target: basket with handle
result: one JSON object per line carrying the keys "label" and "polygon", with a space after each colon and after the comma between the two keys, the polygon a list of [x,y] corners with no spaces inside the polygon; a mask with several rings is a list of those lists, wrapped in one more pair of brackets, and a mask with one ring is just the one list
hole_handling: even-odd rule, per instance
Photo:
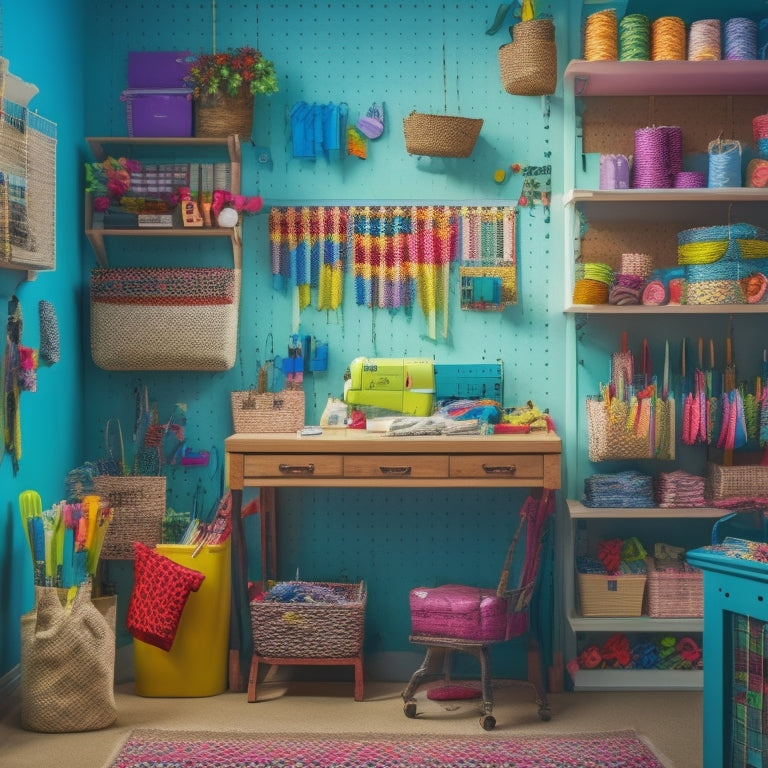
{"label": "basket with handle", "polygon": [[499,48],[498,56],[501,82],[506,92],[515,95],[548,95],[555,92],[557,83],[557,48],[554,36],[554,26],[550,19],[537,19],[526,21],[521,21],[512,28],[513,41]]}
{"label": "basket with handle", "polygon": [[305,397],[302,389],[285,389],[278,392],[259,392],[255,390],[231,391],[231,404],[234,429],[236,433],[271,433],[294,432],[304,427],[305,413]]}
{"label": "basket with handle", "polygon": [[406,149],[409,154],[423,156],[465,158],[471,155],[483,124],[483,120],[456,116],[422,113],[414,111],[403,120]]}

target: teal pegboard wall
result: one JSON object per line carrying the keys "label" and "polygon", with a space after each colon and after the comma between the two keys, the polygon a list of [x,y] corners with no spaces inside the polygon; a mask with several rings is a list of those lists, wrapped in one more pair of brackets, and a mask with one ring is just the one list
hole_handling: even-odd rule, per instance
{"label": "teal pegboard wall", "polygon": [[[244,221],[243,279],[238,358],[233,369],[222,373],[104,372],[88,364],[89,422],[86,427],[91,452],[99,452],[107,419],[114,414],[132,422],[131,386],[139,375],[162,406],[186,402],[189,446],[203,450],[219,444],[232,430],[229,393],[253,385],[271,333],[276,353],[285,355],[293,312],[291,296],[272,289],[267,211],[271,205],[420,204],[515,205],[522,191],[523,173],[513,173],[510,166],[562,166],[560,142],[549,139],[561,123],[560,98],[512,97],[502,90],[496,49],[510,39],[505,25],[496,35],[486,35],[499,7],[496,2],[262,2],[217,2],[216,49],[251,44],[275,62],[281,91],[256,100],[252,145],[243,144],[243,194],[264,196],[265,211]],[[298,565],[306,578],[365,578],[370,590],[368,644],[375,652],[396,653],[408,650],[407,592],[416,584],[463,580],[495,586],[522,493],[484,492],[317,490],[278,492],[280,578],[292,578]],[[518,304],[494,313],[461,311],[457,265],[451,271],[448,336],[428,339],[426,322],[417,304],[410,314],[356,306],[350,270],[344,277],[344,300],[338,312],[302,311],[300,332],[329,343],[329,370],[306,377],[307,423],[317,423],[328,396],[342,394],[344,369],[355,356],[426,356],[440,363],[503,363],[505,405],[519,405],[530,399],[551,410],[557,424],[563,401],[559,368],[562,359],[561,266],[559,216],[536,205],[521,209],[518,221]],[[87,0],[89,60],[100,64],[87,72],[85,117],[87,135],[126,135],[125,106],[119,95],[125,89],[128,50],[211,50],[213,30],[211,0],[142,2]],[[353,121],[375,102],[385,104],[385,133],[367,145],[367,158],[296,160],[291,153],[289,112],[297,101],[347,103]],[[402,121],[412,110],[484,119],[480,136],[470,158],[417,158],[406,153]],[[226,262],[231,257],[224,243],[142,239],[110,242],[110,262],[173,265]],[[188,509],[201,478],[209,501],[216,495],[217,480],[208,469],[170,467],[169,505]],[[541,2],[539,12],[553,14],[559,38],[565,35],[565,12]],[[259,162],[257,147],[269,148],[271,166]],[[508,170],[503,184],[493,180],[497,168]],[[86,326],[83,343],[90,348]]]}

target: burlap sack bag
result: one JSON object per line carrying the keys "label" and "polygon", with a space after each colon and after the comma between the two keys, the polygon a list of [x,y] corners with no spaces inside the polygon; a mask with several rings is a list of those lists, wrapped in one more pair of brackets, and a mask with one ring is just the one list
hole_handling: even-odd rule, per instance
{"label": "burlap sack bag", "polygon": [[21,617],[21,684],[22,700],[21,721],[23,728],[33,731],[55,733],[97,730],[111,725],[117,718],[114,690],[116,596],[91,599],[91,584],[85,583],[79,587],[71,606],[66,603],[66,591],[51,587],[36,587],[36,608]]}

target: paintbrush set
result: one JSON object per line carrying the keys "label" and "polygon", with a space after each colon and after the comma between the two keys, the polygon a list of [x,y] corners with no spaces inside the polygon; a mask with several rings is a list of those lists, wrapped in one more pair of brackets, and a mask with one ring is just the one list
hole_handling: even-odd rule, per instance
{"label": "paintbrush set", "polygon": [[44,510],[38,492],[29,490],[21,493],[19,497],[21,520],[32,558],[35,585],[67,588],[84,583],[95,576],[104,539],[114,510],[95,495],[85,496],[80,503],[59,502]]}

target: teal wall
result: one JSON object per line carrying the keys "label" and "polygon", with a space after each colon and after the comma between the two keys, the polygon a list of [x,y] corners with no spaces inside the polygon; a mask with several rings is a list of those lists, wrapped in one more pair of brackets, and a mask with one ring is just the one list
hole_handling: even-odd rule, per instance
{"label": "teal wall", "polygon": [[36,489],[48,505],[63,496],[63,479],[70,468],[84,460],[84,426],[89,418],[83,373],[82,320],[82,196],[80,143],[83,132],[84,48],[82,13],[79,3],[62,3],[57,0],[0,0],[0,54],[9,60],[11,73],[40,88],[29,107],[57,126],[56,195],[56,234],[57,270],[38,273],[37,280],[25,281],[26,272],[0,269],[0,320],[4,340],[8,299],[15,293],[21,304],[23,319],[22,344],[36,348],[39,344],[38,302],[43,298],[55,306],[61,339],[61,362],[38,369],[37,391],[21,394],[22,455],[18,473],[14,478],[10,456],[0,457],[0,678],[19,662],[19,615],[33,606],[32,572],[26,541],[19,523],[18,494],[25,489]]}
{"label": "teal wall", "polygon": [[[496,51],[509,37],[506,25],[495,35],[485,34],[499,8],[496,2],[289,3],[217,3],[216,48],[252,44],[276,63],[281,92],[257,99],[253,143],[270,148],[272,169],[258,163],[255,148],[243,146],[243,192],[263,195],[266,204],[384,204],[403,202],[446,204],[515,204],[521,192],[521,176],[510,174],[503,185],[493,182],[494,170],[512,165],[552,166],[553,197],[550,216],[539,206],[521,209],[518,231],[519,303],[498,314],[460,311],[457,270],[452,271],[448,337],[429,338],[422,311],[390,313],[356,305],[349,274],[342,308],[333,314],[307,309],[301,315],[302,331],[330,343],[330,368],[307,379],[307,423],[317,423],[329,393],[340,395],[345,367],[355,356],[427,356],[439,363],[503,362],[505,377],[504,404],[521,405],[531,398],[559,423],[564,415],[561,222],[562,114],[561,83],[552,98],[510,96],[501,87]],[[89,353],[88,271],[97,262],[89,245],[81,237],[81,161],[91,160],[84,136],[125,134],[126,61],[128,50],[212,49],[211,2],[144,3],[140,15],[131,2],[84,0],[65,13],[56,3],[38,0],[40,25],[57,38],[39,50],[15,8],[3,11],[5,51],[18,75],[37,81],[51,119],[60,123],[59,159],[70,161],[60,172],[58,222],[61,244],[57,271],[21,288],[30,316],[41,288],[68,292],[60,310],[68,334],[67,361],[41,373],[41,393],[25,396],[22,430],[31,445],[18,478],[11,478],[8,459],[2,464],[1,520],[13,548],[2,561],[14,574],[16,590],[7,594],[8,579],[0,581],[4,642],[0,675],[18,662],[17,617],[31,602],[29,569],[16,521],[18,492],[37,487],[46,505],[60,499],[67,470],[105,455],[105,424],[112,417],[120,418],[130,456],[136,383],[146,384],[163,420],[178,402],[186,404],[188,445],[201,449],[220,448],[232,428],[228,393],[252,384],[271,333],[277,354],[284,354],[292,316],[291,297],[272,288],[266,215],[249,216],[244,225],[243,287],[238,359],[233,370],[221,373],[106,372],[93,365]],[[315,489],[278,492],[279,576],[323,580],[366,579],[369,591],[366,639],[367,659],[374,676],[401,680],[413,670],[417,657],[408,644],[408,591],[412,586],[449,581],[495,585],[524,492],[413,490],[383,491]],[[385,134],[368,145],[368,159],[298,161],[290,153],[288,112],[300,100],[346,102],[355,117],[375,102],[385,102]],[[484,118],[484,126],[472,157],[465,159],[418,159],[406,153],[401,120],[413,110]],[[226,264],[232,256],[223,243],[122,238],[109,243],[110,264]],[[187,510],[199,485],[208,506],[216,502],[220,482],[214,470],[168,466],[168,505]],[[125,611],[132,575],[131,563],[109,561],[104,574],[119,587],[121,613]],[[567,10],[562,3],[539,3],[540,11],[555,15],[562,71],[566,61]],[[498,654],[498,675],[520,673],[520,647],[509,647]],[[37,71],[42,52],[58,51],[60,60],[75,49],[64,70]],[[31,404],[42,401],[50,385],[50,413],[36,422]],[[552,624],[552,600],[545,600],[544,625]],[[52,443],[51,419],[63,422]],[[45,481],[32,471],[45,467]]]}

